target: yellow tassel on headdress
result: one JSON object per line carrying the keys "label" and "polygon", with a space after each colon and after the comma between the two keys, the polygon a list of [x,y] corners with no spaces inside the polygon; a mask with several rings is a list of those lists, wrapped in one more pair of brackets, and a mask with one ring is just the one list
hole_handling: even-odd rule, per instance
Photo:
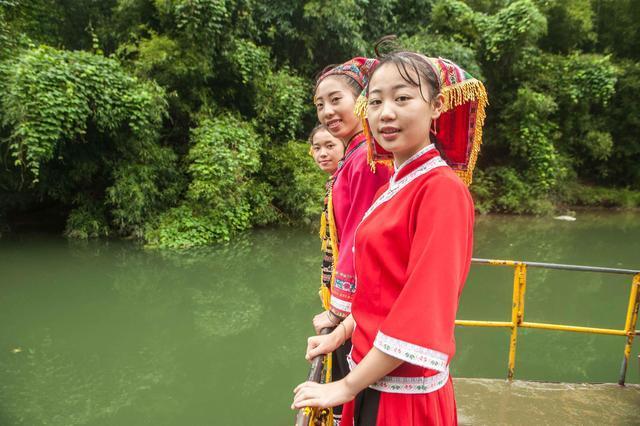
{"label": "yellow tassel on headdress", "polygon": [[354,106],[354,114],[358,117],[366,119],[368,102],[367,97],[365,91],[363,91],[358,97]]}
{"label": "yellow tassel on headdress", "polygon": [[457,174],[464,182],[468,187],[472,182],[473,173],[482,142],[482,130],[486,116],[486,107],[488,104],[488,97],[483,83],[475,79],[469,79],[451,86],[442,87],[442,93],[444,97],[443,112],[446,112],[467,102],[477,101],[476,121],[470,156],[466,170],[456,170]]}

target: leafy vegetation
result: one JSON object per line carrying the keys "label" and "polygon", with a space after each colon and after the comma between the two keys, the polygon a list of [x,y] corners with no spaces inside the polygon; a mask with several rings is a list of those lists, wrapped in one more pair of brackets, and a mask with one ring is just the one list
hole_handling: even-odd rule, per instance
{"label": "leafy vegetation", "polygon": [[397,33],[399,45],[431,55],[451,58],[486,83],[490,98],[484,145],[472,191],[480,212],[545,213],[559,206],[574,205],[632,208],[640,206],[640,106],[640,10],[633,0],[351,0],[347,1],[237,0],[0,0],[0,230],[10,229],[15,218],[48,208],[60,212],[66,221],[60,227],[70,238],[135,237],[154,245],[184,247],[228,240],[249,227],[281,222],[314,222],[320,210],[325,176],[312,164],[304,138],[316,119],[311,102],[314,74],[327,65],[358,55],[372,55],[373,42],[383,35]]}

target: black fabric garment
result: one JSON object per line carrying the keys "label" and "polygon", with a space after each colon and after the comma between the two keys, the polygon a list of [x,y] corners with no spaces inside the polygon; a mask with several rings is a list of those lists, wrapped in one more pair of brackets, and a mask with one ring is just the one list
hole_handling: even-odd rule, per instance
{"label": "black fabric garment", "polygon": [[[349,366],[347,362],[347,356],[351,349],[351,340],[349,339],[342,345],[335,350],[332,354],[332,381],[334,382],[340,380],[346,376],[350,371]],[[342,405],[333,408],[334,417],[340,418],[342,411]]]}
{"label": "black fabric garment", "polygon": [[370,388],[366,388],[356,396],[354,410],[354,426],[375,426],[377,422],[378,408],[379,408],[380,392]]}

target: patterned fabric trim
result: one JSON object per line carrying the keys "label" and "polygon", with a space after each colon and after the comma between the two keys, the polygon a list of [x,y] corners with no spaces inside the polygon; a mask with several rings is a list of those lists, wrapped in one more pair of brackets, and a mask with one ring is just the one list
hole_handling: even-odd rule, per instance
{"label": "patterned fabric trim", "polygon": [[442,372],[448,371],[448,355],[441,352],[400,340],[386,335],[379,330],[374,342],[374,346],[387,354],[412,364]]}
{"label": "patterned fabric trim", "polygon": [[365,214],[362,220],[363,221],[378,207],[392,198],[407,185],[417,178],[438,167],[448,167],[447,163],[439,156],[437,156],[428,161],[398,181],[393,180],[397,173],[391,178],[391,182],[388,189],[379,197],[375,201]]}
{"label": "patterned fabric trim", "polygon": [[399,166],[395,168],[394,174],[390,180],[390,186],[395,183],[395,179],[398,175],[401,170],[417,159],[424,154],[436,148],[434,144],[430,144],[423,148],[413,155]]}
{"label": "patterned fabric trim", "polygon": [[[385,376],[368,387],[383,392],[391,393],[414,394],[422,394],[434,392],[443,387],[447,382],[449,378],[449,368],[430,377],[411,377],[389,376]],[[356,364],[349,355],[347,360],[351,371],[355,368]]]}
{"label": "patterned fabric trim", "polygon": [[340,299],[332,295],[331,298],[331,307],[342,312],[337,312],[340,316],[344,316],[344,312],[348,315],[351,311],[351,309],[352,303]]}
{"label": "patterned fabric trim", "polygon": [[336,277],[335,282],[334,284],[336,288],[349,293],[354,294],[356,290],[356,287],[353,282],[347,280],[343,280]]}

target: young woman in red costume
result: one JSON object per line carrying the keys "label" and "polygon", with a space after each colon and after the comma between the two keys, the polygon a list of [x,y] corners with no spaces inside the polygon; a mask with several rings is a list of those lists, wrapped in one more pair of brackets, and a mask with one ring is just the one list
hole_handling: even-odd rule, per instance
{"label": "young woman in red costume", "polygon": [[[317,334],[323,328],[336,326],[350,314],[352,300],[356,290],[352,248],[355,229],[370,206],[378,189],[387,182],[391,174],[389,169],[381,167],[375,173],[367,161],[367,150],[363,133],[362,120],[353,112],[356,100],[368,82],[368,73],[377,60],[357,57],[343,64],[326,69],[317,80],[314,99],[319,122],[334,136],[343,141],[346,152],[328,186],[327,215],[323,217],[321,233],[323,237],[323,247],[330,247],[331,251],[326,253],[325,257],[330,256],[333,263],[332,274],[323,274],[323,281],[320,292],[325,310],[314,317],[313,324]],[[336,346],[332,358],[332,371],[333,379],[345,377],[349,370],[346,357],[350,349],[350,342],[346,340]],[[339,409],[334,410],[335,420],[339,420]]]}
{"label": "young woman in red costume", "polygon": [[331,135],[324,125],[320,124],[313,128],[309,136],[310,154],[320,169],[331,176],[336,172],[339,162],[344,156],[344,146],[342,141]]}
{"label": "young woman in red costume", "polygon": [[365,215],[355,235],[355,262],[358,290],[353,301],[352,314],[329,335],[309,338],[307,358],[330,352],[350,336],[354,345],[349,357],[351,371],[344,379],[327,384],[303,383],[295,389],[294,407],[328,407],[345,403],[342,424],[399,426],[422,425],[455,425],[457,421],[455,401],[448,365],[455,352],[454,325],[459,298],[470,266],[474,215],[473,202],[465,184],[469,184],[479,149],[487,95],[482,84],[451,62],[440,58],[432,59],[413,52],[396,52],[383,57],[371,76],[366,100],[361,104],[373,160],[394,161],[395,173]]}

